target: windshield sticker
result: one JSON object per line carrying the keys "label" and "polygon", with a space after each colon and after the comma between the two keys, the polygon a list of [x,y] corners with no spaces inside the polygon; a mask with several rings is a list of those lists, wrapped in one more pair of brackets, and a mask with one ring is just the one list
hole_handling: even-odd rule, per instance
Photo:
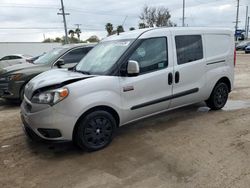
{"label": "windshield sticker", "polygon": [[130,43],[130,41],[124,41],[122,42],[117,42],[113,45],[118,46],[128,46]]}
{"label": "windshield sticker", "polygon": [[54,55],[58,55],[60,52],[60,50],[56,50],[51,53]]}

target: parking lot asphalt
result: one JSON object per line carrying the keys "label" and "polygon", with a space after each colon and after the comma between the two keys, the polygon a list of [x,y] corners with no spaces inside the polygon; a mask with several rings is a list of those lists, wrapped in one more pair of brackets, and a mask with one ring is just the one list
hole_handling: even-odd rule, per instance
{"label": "parking lot asphalt", "polygon": [[250,56],[238,52],[235,80],[235,87],[225,108],[220,111],[211,111],[202,103],[167,112],[120,128],[112,144],[103,150],[97,152],[89,153],[79,150],[70,143],[53,145],[38,144],[28,140],[22,131],[18,104],[0,100],[0,187],[47,187],[55,188],[59,187],[90,188],[100,187],[104,188],[133,187],[139,188],[198,187],[215,187],[222,188],[249,187],[250,183]]}

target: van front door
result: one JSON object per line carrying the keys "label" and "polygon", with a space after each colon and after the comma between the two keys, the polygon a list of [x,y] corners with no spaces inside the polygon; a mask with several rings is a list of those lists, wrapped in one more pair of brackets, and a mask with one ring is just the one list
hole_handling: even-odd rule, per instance
{"label": "van front door", "polygon": [[175,52],[176,56],[175,57],[174,71],[173,94],[171,104],[171,108],[185,105],[197,102],[203,100],[205,84],[206,84],[205,63],[204,53],[203,40],[201,35],[194,34],[192,35],[177,35],[173,36],[173,41],[175,41],[175,47],[176,45]]}
{"label": "van front door", "polygon": [[124,121],[127,122],[137,119],[141,117],[155,113],[164,110],[168,109],[170,102],[169,98],[172,94],[172,80],[171,76],[173,72],[173,66],[171,62],[173,62],[168,54],[168,47],[170,44],[166,37],[156,37],[158,38],[141,39],[137,47],[131,54],[128,60],[133,60],[139,62],[140,72],[138,76],[130,77],[120,77],[121,92],[123,109],[123,113]]}

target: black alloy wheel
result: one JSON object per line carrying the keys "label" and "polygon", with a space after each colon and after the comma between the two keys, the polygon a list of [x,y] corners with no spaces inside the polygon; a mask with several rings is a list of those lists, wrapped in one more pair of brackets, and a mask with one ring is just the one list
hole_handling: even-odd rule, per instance
{"label": "black alloy wheel", "polygon": [[210,97],[206,102],[207,106],[211,108],[213,110],[218,110],[224,107],[226,103],[228,98],[229,90],[227,84],[221,82],[217,84],[213,90],[213,91]]}
{"label": "black alloy wheel", "polygon": [[76,137],[78,146],[82,149],[86,148],[87,149],[91,151],[93,151],[101,149],[105,147],[112,141],[114,134],[116,126],[116,122],[113,116],[109,113],[105,111],[95,111],[89,114],[79,122],[79,126],[77,130],[77,135]]}

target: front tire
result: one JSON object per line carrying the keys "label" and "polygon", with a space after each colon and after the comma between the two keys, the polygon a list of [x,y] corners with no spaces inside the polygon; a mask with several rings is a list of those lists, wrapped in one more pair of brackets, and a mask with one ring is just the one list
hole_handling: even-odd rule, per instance
{"label": "front tire", "polygon": [[227,101],[229,92],[229,90],[228,85],[223,82],[217,83],[213,90],[211,96],[210,94],[210,98],[206,101],[207,106],[213,110],[218,110],[222,109],[225,105]]}
{"label": "front tire", "polygon": [[116,127],[116,122],[113,116],[108,112],[102,110],[98,110],[86,115],[86,116],[79,121],[75,136],[75,143],[82,149],[86,149],[90,151],[94,151],[99,150],[109,145],[113,139]]}

